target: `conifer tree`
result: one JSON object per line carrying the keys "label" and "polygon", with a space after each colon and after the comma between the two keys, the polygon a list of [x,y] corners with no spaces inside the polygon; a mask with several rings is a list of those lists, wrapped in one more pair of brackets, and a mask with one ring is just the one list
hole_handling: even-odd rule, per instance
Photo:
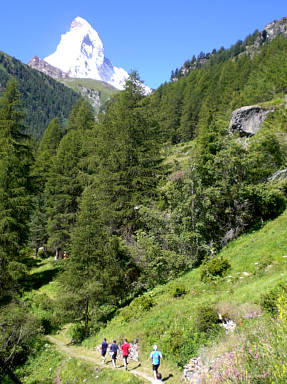
{"label": "conifer tree", "polygon": [[71,245],[71,253],[66,262],[65,270],[60,279],[64,287],[65,295],[61,298],[62,304],[62,308],[65,308],[72,319],[80,320],[84,320],[85,326],[85,334],[88,334],[90,314],[92,309],[97,312],[99,306],[104,303],[117,303],[118,299],[122,298],[130,282],[134,268],[131,262],[126,249],[118,238],[114,236],[110,237],[106,231],[102,216],[100,215],[96,193],[92,187],[88,187],[84,192],[75,226],[72,232]]}
{"label": "conifer tree", "polygon": [[46,182],[51,165],[52,159],[55,155],[58,147],[63,135],[63,132],[61,128],[60,123],[58,118],[52,119],[44,133],[39,146],[35,163],[34,172],[37,176],[41,185],[39,186],[40,190],[43,190]]}
{"label": "conifer tree", "polygon": [[30,170],[33,160],[31,149],[28,144],[28,139],[23,133],[22,120],[23,116],[20,110],[20,95],[16,80],[10,80],[7,84],[4,94],[0,101],[0,254],[1,261],[0,286],[0,299],[2,293],[3,285],[3,281],[7,276],[5,272],[8,261],[17,257],[21,246],[27,241],[28,233],[27,225],[31,208],[33,188],[33,180],[30,174]]}
{"label": "conifer tree", "polygon": [[44,192],[46,184],[53,160],[62,137],[63,133],[58,118],[52,119],[44,133],[39,146],[37,155],[33,170],[33,175],[37,178],[38,193],[34,202],[34,210],[31,217],[30,226],[30,244],[35,250],[36,255],[40,246],[46,246],[47,240],[48,238],[46,228],[47,224],[46,201],[46,196]]}
{"label": "conifer tree", "polygon": [[144,106],[144,99],[143,90],[137,74],[133,72],[127,81],[125,90],[112,101],[108,107],[97,130],[97,142],[98,172],[96,176],[96,185],[98,193],[98,197],[101,202],[101,211],[106,218],[106,223],[113,231],[120,232],[125,235],[130,235],[137,226],[137,206],[147,199],[155,196],[155,188],[159,171],[160,154],[157,139],[158,126],[149,112]]}
{"label": "conifer tree", "polygon": [[74,225],[78,206],[79,199],[82,193],[86,180],[85,176],[87,152],[86,143],[89,139],[94,125],[94,116],[91,111],[91,107],[84,99],[75,105],[75,110],[72,110],[71,119],[68,123],[69,128],[67,133],[63,138],[60,143],[52,163],[47,182],[45,192],[47,199],[47,215],[48,217],[47,230],[49,238],[48,245],[51,250],[56,251],[57,256],[64,248],[68,246],[70,238],[70,233]]}

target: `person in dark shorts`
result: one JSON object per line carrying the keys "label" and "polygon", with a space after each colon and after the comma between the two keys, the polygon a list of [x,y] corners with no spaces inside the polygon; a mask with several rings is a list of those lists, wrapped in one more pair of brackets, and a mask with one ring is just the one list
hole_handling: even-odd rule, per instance
{"label": "person in dark shorts", "polygon": [[127,340],[128,339],[124,339],[124,343],[121,346],[122,353],[123,357],[124,365],[125,370],[127,370],[127,363],[128,365],[127,358],[128,360],[129,351],[131,347]]}
{"label": "person in dark shorts", "polygon": [[102,364],[105,364],[105,360],[108,347],[108,344],[105,337],[104,340],[101,345],[101,352],[102,360]]}
{"label": "person in dark shorts", "polygon": [[113,367],[116,368],[117,350],[118,352],[119,348],[117,344],[116,345],[116,340],[113,340],[113,344],[110,346],[110,350],[112,353],[112,357]]}
{"label": "person in dark shorts", "polygon": [[150,354],[150,357],[152,361],[153,370],[155,379],[157,379],[158,370],[160,363],[161,358],[162,360],[162,354],[158,349],[157,345],[155,345],[153,346],[153,350]]}

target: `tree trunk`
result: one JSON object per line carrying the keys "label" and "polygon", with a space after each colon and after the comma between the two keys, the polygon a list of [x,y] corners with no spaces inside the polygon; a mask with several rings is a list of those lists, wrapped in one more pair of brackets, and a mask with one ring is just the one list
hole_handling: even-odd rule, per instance
{"label": "tree trunk", "polygon": [[84,316],[85,326],[85,337],[88,337],[89,333],[89,323],[88,325],[89,321],[88,313],[89,305],[89,301],[87,297],[86,296],[85,303],[85,312]]}

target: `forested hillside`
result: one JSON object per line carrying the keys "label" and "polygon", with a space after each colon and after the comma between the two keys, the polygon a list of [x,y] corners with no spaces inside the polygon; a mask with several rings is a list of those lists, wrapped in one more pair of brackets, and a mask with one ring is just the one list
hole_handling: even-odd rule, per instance
{"label": "forested hillside", "polygon": [[21,101],[23,108],[24,116],[25,132],[33,136],[36,140],[40,139],[50,120],[56,117],[59,118],[62,124],[65,122],[74,104],[80,98],[79,94],[64,86],[52,78],[41,73],[20,62],[20,61],[0,51],[0,93],[4,89],[10,77],[17,79],[22,97]]}
{"label": "forested hillside", "polygon": [[[188,309],[166,317],[161,329],[154,318],[145,318],[149,335],[130,331],[131,337],[142,337],[144,353],[161,339],[171,365],[180,367],[202,347],[214,342],[219,335],[216,294],[221,283],[228,290],[228,281],[224,280],[231,267],[235,271],[245,261],[238,255],[218,254],[230,241],[245,233],[258,230],[285,211],[287,198],[287,114],[286,105],[287,83],[287,38],[279,36],[251,55],[246,51],[236,55],[226,51],[224,60],[211,60],[175,81],[164,84],[147,97],[137,72],[131,73],[124,91],[117,94],[108,102],[104,113],[95,116],[91,104],[84,98],[77,100],[69,114],[65,132],[60,128],[65,111],[58,106],[65,100],[74,100],[74,93],[61,93],[65,88],[41,74],[39,78],[56,89],[59,101],[40,142],[37,152],[33,152],[30,140],[25,134],[21,103],[32,105],[30,98],[39,97],[13,80],[8,81],[0,101],[0,264],[0,325],[1,329],[0,376],[13,381],[14,370],[23,377],[29,369],[29,357],[34,359],[38,350],[43,351],[43,335],[58,331],[69,324],[70,337],[79,343],[90,336],[105,335],[116,336],[107,325],[112,318],[121,338],[123,324],[133,328],[134,311],[144,315],[154,306],[153,291],[171,295],[173,300],[186,294],[186,288],[176,284],[174,291],[167,293],[165,284],[178,277],[194,280],[195,285],[188,284],[192,296],[200,292],[202,302],[195,316]],[[229,129],[230,116],[234,109],[255,103],[268,114],[256,133],[245,137]],[[282,288],[272,302],[275,317],[285,316],[286,290]],[[275,246],[262,258],[259,272],[246,265],[257,278],[273,260]],[[215,291],[210,303],[203,299],[205,290]],[[15,72],[22,73],[18,61],[2,56],[14,62]],[[280,263],[276,271],[284,274],[285,263]],[[269,281],[271,287],[279,280],[277,275]],[[45,384],[53,383],[53,378],[45,377]],[[272,383],[271,373],[264,382]],[[260,288],[267,290],[267,285],[261,284]],[[188,343],[190,338],[194,341],[191,347]],[[174,326],[167,325],[171,318]],[[267,303],[263,309],[269,311]],[[241,383],[252,383],[247,379]]]}

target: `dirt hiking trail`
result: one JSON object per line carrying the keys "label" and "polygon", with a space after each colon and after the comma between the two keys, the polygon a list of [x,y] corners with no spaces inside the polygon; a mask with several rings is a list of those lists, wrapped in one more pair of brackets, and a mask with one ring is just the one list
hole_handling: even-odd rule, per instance
{"label": "dirt hiking trail", "polygon": [[[50,335],[46,336],[49,341],[57,347],[59,351],[70,357],[87,361],[91,362],[104,369],[114,369],[112,366],[112,362],[108,360],[107,362],[103,367],[100,357],[97,356],[97,352],[88,349],[80,346],[68,345],[61,339],[54,336]],[[140,363],[130,360],[128,368],[128,373],[138,376],[150,383],[154,380],[154,379],[138,369]],[[60,371],[66,360],[64,360],[59,367],[57,373],[55,380],[55,384],[60,384],[60,381],[59,377]],[[121,360],[118,360],[118,368],[122,368]]]}

